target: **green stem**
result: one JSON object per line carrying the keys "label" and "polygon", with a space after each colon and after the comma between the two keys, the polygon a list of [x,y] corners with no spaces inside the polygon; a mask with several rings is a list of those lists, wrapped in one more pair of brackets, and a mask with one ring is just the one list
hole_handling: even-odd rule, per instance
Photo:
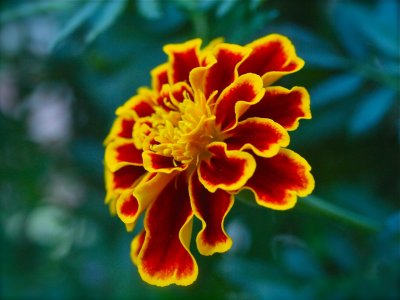
{"label": "green stem", "polygon": [[[305,211],[327,217],[352,226],[357,227],[360,229],[371,232],[377,232],[381,229],[382,225],[376,221],[347,210],[347,209],[337,206],[331,203],[324,200],[319,197],[313,195],[305,198],[299,198],[296,208],[299,208]],[[245,190],[240,193],[235,198],[248,205],[256,207],[261,207],[256,204],[252,195],[249,191]]]}
{"label": "green stem", "polygon": [[205,13],[200,11],[201,12],[193,12],[192,16],[192,20],[194,28],[194,31],[195,35],[205,41],[207,41],[208,37],[208,24],[207,19]]}
{"label": "green stem", "polygon": [[376,232],[380,230],[381,226],[377,221],[368,218],[347,210],[343,208],[339,207],[320,198],[316,196],[309,196],[303,199],[299,199],[298,204],[299,205],[310,211],[335,219],[343,223],[346,223],[364,230]]}

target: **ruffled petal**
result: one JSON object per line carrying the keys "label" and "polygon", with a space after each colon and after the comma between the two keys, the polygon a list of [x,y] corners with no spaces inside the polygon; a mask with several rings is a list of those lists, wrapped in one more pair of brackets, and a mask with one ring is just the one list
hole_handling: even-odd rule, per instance
{"label": "ruffled petal", "polygon": [[165,85],[163,86],[159,96],[157,99],[157,103],[161,106],[167,111],[172,109],[176,109],[177,105],[185,99],[193,99],[193,93],[191,87],[185,82],[179,82],[172,85]]}
{"label": "ruffled petal", "polygon": [[245,46],[252,49],[251,53],[245,61],[239,66],[239,74],[254,73],[262,77],[265,86],[269,85],[284,75],[298,71],[304,66],[304,61],[296,55],[295,49],[290,40],[284,36],[277,34],[270,34],[251,43]]}
{"label": "ruffled petal", "polygon": [[214,56],[210,56],[210,61],[206,66],[198,67],[192,70],[189,75],[189,81],[194,93],[200,94],[201,93],[205,99],[204,93],[205,81],[207,72],[208,72],[213,65],[217,63],[217,62]]}
{"label": "ruffled petal", "polygon": [[108,168],[112,171],[117,170],[124,166],[128,165],[143,166],[142,154],[142,150],[137,149],[134,144],[133,140],[129,139],[118,138],[108,144],[106,148],[105,155],[105,163]]}
{"label": "ruffled petal", "polygon": [[141,166],[128,165],[121,168],[114,172],[112,172],[107,168],[105,168],[105,178],[106,192],[105,203],[109,205],[110,211],[113,216],[116,212],[116,202],[122,192],[127,189],[132,189],[139,180],[147,171]]}
{"label": "ruffled petal", "polygon": [[258,75],[252,74],[246,74],[241,76],[226,88],[217,99],[215,105],[216,124],[223,130],[227,130],[235,126],[239,117],[243,114],[248,107],[260,101],[264,94],[264,90],[262,80]]}
{"label": "ruffled petal", "polygon": [[189,76],[190,71],[200,65],[199,50],[200,52],[201,39],[196,39],[180,44],[171,44],[164,46],[164,52],[167,53],[169,60],[168,78],[170,85],[178,82],[184,81],[188,82]]}
{"label": "ruffled petal", "polygon": [[237,45],[223,43],[216,46],[213,52],[216,59],[216,63],[211,66],[207,73],[205,77],[205,85],[203,91],[207,100],[211,94],[216,91],[220,93],[230,84],[237,79],[238,75],[237,69],[241,61],[242,61],[248,56],[251,51],[249,48],[245,48]]}
{"label": "ruffled petal", "polygon": [[279,210],[283,210],[291,208],[295,205],[298,196],[303,197],[310,194],[314,188],[314,180],[310,172],[311,168],[305,159],[298,154],[288,149],[281,149],[279,153],[275,156],[270,158],[256,157],[257,168],[253,176],[249,179],[244,188],[249,189],[254,193],[256,201],[259,205]]}
{"label": "ruffled petal", "polygon": [[161,174],[149,173],[142,177],[139,183],[135,186],[122,192],[117,201],[116,206],[116,210],[119,217],[125,224],[130,224],[130,229],[132,230],[139,216],[156,198],[160,194],[162,190],[169,182],[173,176]]}
{"label": "ruffled petal", "polygon": [[154,104],[153,99],[156,94],[152,91],[145,88],[141,88],[138,90],[138,94],[132,97],[122,106],[117,109],[116,112],[117,115],[123,115],[135,112],[138,117],[143,117],[150,116],[154,111]]}
{"label": "ruffled petal", "polygon": [[152,85],[153,90],[159,92],[164,84],[168,84],[168,63],[165,63],[158,66],[151,71]]}
{"label": "ruffled petal", "polygon": [[197,277],[198,271],[197,264],[189,250],[192,225],[193,214],[190,203],[187,182],[184,175],[176,177],[163,189],[161,193],[148,209],[144,222],[146,233],[144,241],[137,259],[138,270],[143,280],[153,285],[164,286],[172,284],[183,285],[188,285],[194,282]]}
{"label": "ruffled petal", "polygon": [[135,123],[135,113],[132,113],[123,115],[117,117],[112,126],[110,132],[104,141],[104,145],[106,145],[113,140],[117,138],[131,139],[132,137],[133,131],[133,127]]}
{"label": "ruffled petal", "polygon": [[299,119],[311,119],[310,102],[310,97],[306,89],[302,87],[295,87],[290,90],[282,87],[275,86],[266,88],[264,96],[261,101],[250,107],[240,119],[245,119],[251,117],[255,117],[270,118],[281,125],[288,130],[295,130],[299,125]]}
{"label": "ruffled petal", "polygon": [[234,195],[219,189],[212,193],[211,193],[200,183],[197,172],[193,172],[189,185],[189,191],[192,208],[195,214],[202,222],[202,229],[198,234],[196,239],[198,251],[203,255],[211,255],[217,252],[220,253],[228,251],[232,245],[232,240],[225,232],[223,223],[225,218],[232,206],[234,201]]}
{"label": "ruffled petal", "polygon": [[146,170],[141,166],[127,165],[113,172],[107,171],[106,174],[106,185],[108,189],[113,190],[126,189],[132,187],[139,178],[146,173]]}
{"label": "ruffled petal", "polygon": [[227,150],[241,150],[250,149],[257,155],[265,157],[270,157],[275,155],[279,151],[280,147],[286,147],[289,143],[289,136],[286,130],[281,126],[275,122],[269,119],[259,118],[250,118],[243,121],[239,122],[235,128],[225,133],[227,137],[224,141],[227,145]]}
{"label": "ruffled petal", "polygon": [[220,37],[212,40],[202,49],[201,48],[200,57],[201,66],[206,66],[211,62],[215,60],[215,58],[213,54],[213,51],[216,46],[224,42],[224,38]]}
{"label": "ruffled petal", "polygon": [[131,224],[136,222],[139,212],[139,204],[137,200],[133,195],[131,189],[124,191],[120,196],[117,201],[116,207],[117,209],[117,213],[120,219],[126,224]]}
{"label": "ruffled petal", "polygon": [[201,161],[198,170],[199,180],[209,192],[214,193],[219,188],[228,191],[233,191],[241,188],[253,174],[256,168],[255,161],[252,155],[246,152],[236,151],[227,151],[227,147],[225,143],[219,142],[215,142],[210,144],[207,148],[210,154],[210,157]]}
{"label": "ruffled petal", "polygon": [[171,173],[175,171],[181,171],[187,168],[187,165],[182,164],[179,162],[175,161],[173,157],[161,155],[154,153],[150,151],[144,151],[143,154],[143,162],[144,168],[150,172],[156,172]]}
{"label": "ruffled petal", "polygon": [[140,233],[135,236],[131,243],[131,248],[130,255],[132,262],[137,266],[138,256],[143,245],[145,239],[146,233],[143,229]]}

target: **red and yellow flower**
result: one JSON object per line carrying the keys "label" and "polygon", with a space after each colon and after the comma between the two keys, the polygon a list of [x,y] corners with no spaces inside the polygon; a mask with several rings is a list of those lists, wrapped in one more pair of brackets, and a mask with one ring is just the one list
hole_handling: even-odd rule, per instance
{"label": "red and yellow flower", "polygon": [[286,148],[289,144],[289,131],[296,129],[300,119],[311,119],[309,93],[302,87],[285,88],[270,85],[282,76],[298,71],[305,64],[296,54],[292,43],[284,36],[271,34],[244,46],[230,44],[217,40],[201,50],[201,39],[196,39],[180,44],[171,44],[164,47],[169,60],[151,71],[152,88],[139,88],[138,93],[116,110],[117,117],[105,142],[105,157],[106,201],[112,213],[116,213],[128,230],[132,231],[139,216],[145,213],[143,230],[133,239],[131,246],[131,259],[136,264],[143,280],[153,285],[164,286],[171,284],[188,285],[195,281],[198,273],[198,267],[190,249],[193,218],[197,217],[202,223],[202,228],[196,238],[197,250],[204,255],[226,252],[231,248],[232,241],[224,229],[224,220],[234,202],[234,195],[244,189],[250,189],[259,205],[279,210],[289,209],[295,205],[297,197],[307,196],[315,187],[309,164],[298,154]]}

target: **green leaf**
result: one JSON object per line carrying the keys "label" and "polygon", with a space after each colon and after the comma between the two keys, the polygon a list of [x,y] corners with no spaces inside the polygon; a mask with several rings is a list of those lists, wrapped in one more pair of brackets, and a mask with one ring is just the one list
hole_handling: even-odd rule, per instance
{"label": "green leaf", "polygon": [[161,5],[160,0],[137,0],[136,2],[139,13],[143,16],[148,19],[154,20],[159,19],[162,17]]}
{"label": "green leaf", "polygon": [[345,97],[350,95],[360,88],[364,80],[362,77],[356,74],[345,73],[339,75],[333,76],[319,84],[310,91],[312,104],[312,108],[318,108],[337,101],[342,99]]}
{"label": "green leaf", "polygon": [[[360,33],[360,25],[355,20],[354,14],[358,15],[358,7],[351,3],[347,2],[336,2],[332,10],[331,18],[332,22],[336,29],[338,38],[345,49],[352,57],[356,57],[358,59],[365,57],[367,50],[363,41],[363,39]],[[373,23],[373,20],[368,20],[368,23]]]}
{"label": "green leaf", "polygon": [[370,51],[369,48],[377,48],[380,52],[393,57],[399,57],[398,36],[398,30],[396,27],[396,18],[398,18],[398,14],[388,13],[388,8],[398,12],[399,6],[393,1],[381,1],[389,3],[385,9],[372,10],[363,5],[346,2],[337,2],[333,15],[333,21],[338,31],[338,38],[342,40],[343,45],[349,52],[352,56],[363,58]]}
{"label": "green leaf", "polygon": [[218,7],[216,11],[216,16],[219,18],[223,17],[225,15],[234,7],[235,7],[238,1],[239,0],[224,0],[222,1],[221,1],[219,6]]}
{"label": "green leaf", "polygon": [[251,10],[255,10],[265,1],[263,0],[250,0],[250,8]]}
{"label": "green leaf", "polygon": [[0,13],[0,24],[8,23],[9,22],[14,21],[21,18],[27,17],[41,13],[57,10],[65,9],[70,5],[70,1],[49,1],[47,2],[37,2],[20,5],[16,6],[18,7],[8,9]]}
{"label": "green leaf", "polygon": [[95,18],[95,23],[91,29],[86,36],[85,41],[86,43],[90,43],[94,41],[102,32],[106,30],[114,23],[116,19],[123,11],[127,3],[127,0],[116,0],[112,1],[107,1],[105,5],[102,8],[101,15]]}
{"label": "green leaf", "polygon": [[102,1],[89,1],[83,8],[79,9],[65,25],[60,31],[55,38],[55,39],[51,45],[51,50],[53,50],[58,44],[69,36],[82,25],[87,20],[95,13]]}
{"label": "green leaf", "polygon": [[365,96],[365,97],[354,114],[350,120],[349,125],[349,130],[351,134],[359,134],[363,133],[377,125],[382,119],[388,111],[392,106],[394,102],[396,91],[384,88],[380,88]]}
{"label": "green leaf", "polygon": [[221,0],[197,0],[199,1],[193,0],[189,0],[191,1],[185,0],[174,0],[173,3],[187,11],[194,13],[193,12],[199,13],[200,12],[205,12],[217,4]]}

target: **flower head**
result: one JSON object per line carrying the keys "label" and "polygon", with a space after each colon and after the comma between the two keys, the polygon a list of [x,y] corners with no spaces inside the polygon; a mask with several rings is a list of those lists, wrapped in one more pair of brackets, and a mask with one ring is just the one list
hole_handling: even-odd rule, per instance
{"label": "flower head", "polygon": [[282,76],[298,71],[304,64],[303,60],[297,57],[293,45],[286,37],[272,33],[245,46],[229,44],[216,40],[201,50],[201,39],[196,39],[180,44],[165,45],[164,50],[168,56],[168,61],[152,70],[152,86],[140,88],[137,94],[116,110],[117,117],[105,142],[105,155],[106,201],[112,213],[116,213],[129,231],[133,230],[139,216],[145,212],[144,228],[133,240],[131,246],[131,259],[136,264],[143,280],[151,284],[162,286],[171,284],[189,285],[197,278],[198,266],[190,251],[190,244],[193,218],[197,217],[202,223],[202,228],[196,238],[197,250],[205,256],[230,250],[232,241],[224,229],[224,220],[233,204],[235,194],[246,188],[254,194],[256,202],[261,206],[282,210],[293,207],[298,196],[306,196],[313,190],[314,182],[308,163],[301,156],[286,148],[289,144],[289,131],[297,129],[299,120],[311,118],[308,93],[303,87],[289,89],[270,85]]}

